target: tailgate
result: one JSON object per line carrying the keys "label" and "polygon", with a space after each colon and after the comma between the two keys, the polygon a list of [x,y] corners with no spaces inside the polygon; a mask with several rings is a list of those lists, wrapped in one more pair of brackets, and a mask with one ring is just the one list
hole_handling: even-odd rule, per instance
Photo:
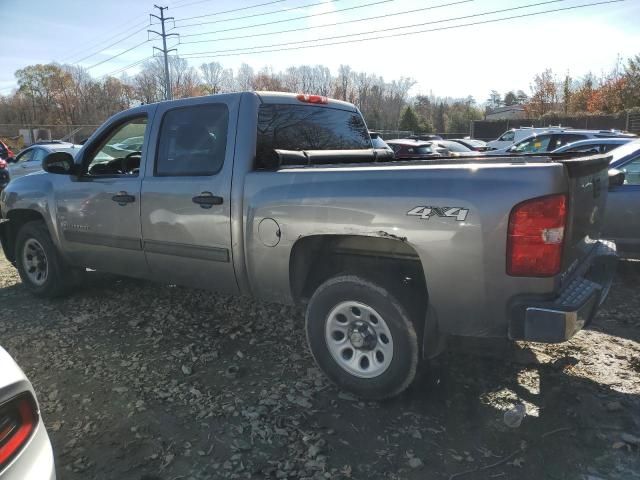
{"label": "tailgate", "polygon": [[563,270],[568,279],[586,256],[591,252],[600,236],[608,189],[608,172],[610,156],[600,155],[592,155],[592,156],[558,160],[564,165],[568,175],[569,191],[568,218],[563,259]]}

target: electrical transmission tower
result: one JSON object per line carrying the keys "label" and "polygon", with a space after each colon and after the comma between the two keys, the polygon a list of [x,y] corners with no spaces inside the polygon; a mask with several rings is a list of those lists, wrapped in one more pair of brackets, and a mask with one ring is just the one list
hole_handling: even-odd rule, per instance
{"label": "electrical transmission tower", "polygon": [[166,20],[174,20],[174,17],[164,17],[164,11],[169,9],[166,7],[162,7],[154,4],[154,7],[160,11],[160,16],[150,14],[150,16],[159,20],[161,25],[161,33],[153,30],[148,30],[149,33],[153,33],[161,37],[163,42],[163,48],[153,47],[163,53],[165,70],[164,68],[165,80],[165,100],[172,100],[172,93],[168,60],[168,53],[176,50],[175,48],[168,50],[166,41],[167,37],[178,36],[178,33],[166,33],[165,24]]}

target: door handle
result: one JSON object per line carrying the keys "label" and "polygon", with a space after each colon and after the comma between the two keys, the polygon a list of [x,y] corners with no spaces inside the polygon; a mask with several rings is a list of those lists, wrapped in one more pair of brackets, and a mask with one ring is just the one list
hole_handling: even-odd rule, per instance
{"label": "door handle", "polygon": [[112,196],[112,200],[119,204],[120,206],[124,206],[128,203],[133,203],[135,200],[135,196],[131,195],[124,191],[122,191],[117,193],[117,194]]}
{"label": "door handle", "polygon": [[192,198],[193,202],[200,205],[201,209],[202,208],[208,209],[215,205],[220,205],[224,202],[222,197],[213,195],[211,192],[202,192],[201,194]]}

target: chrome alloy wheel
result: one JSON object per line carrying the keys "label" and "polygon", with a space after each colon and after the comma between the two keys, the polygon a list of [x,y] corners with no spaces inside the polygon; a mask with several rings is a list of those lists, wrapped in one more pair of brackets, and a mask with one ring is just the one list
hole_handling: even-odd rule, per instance
{"label": "chrome alloy wheel", "polygon": [[367,305],[356,301],[346,301],[335,306],[330,312],[326,320],[325,335],[326,344],[333,358],[339,366],[349,373],[360,378],[374,378],[385,372],[391,363],[393,356],[393,341],[391,333],[385,321],[374,309]]}
{"label": "chrome alloy wheel", "polygon": [[25,243],[23,249],[23,263],[25,272],[30,281],[37,286],[41,286],[46,282],[48,274],[48,263],[46,254],[40,242],[34,238],[29,238]]}

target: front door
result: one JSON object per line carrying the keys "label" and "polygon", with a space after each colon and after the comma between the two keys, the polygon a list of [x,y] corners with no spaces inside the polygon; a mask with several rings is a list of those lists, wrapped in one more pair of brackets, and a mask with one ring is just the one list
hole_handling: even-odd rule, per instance
{"label": "front door", "polygon": [[[140,194],[144,163],[140,161],[146,154],[146,146],[148,142],[147,113],[139,113],[122,119],[86,147],[82,154],[82,173],[76,178],[70,177],[67,184],[56,192],[57,219],[65,252],[74,264],[114,273],[135,276],[147,276],[148,269],[142,248],[140,217]],[[113,154],[119,152],[112,147],[130,138],[144,135],[145,141],[140,151]]]}
{"label": "front door", "polygon": [[154,126],[154,138],[158,137],[153,157],[147,159],[147,169],[142,185],[141,216],[143,246],[152,275],[167,282],[230,293],[238,292],[231,256],[230,207],[231,178],[233,163],[233,136],[227,132],[234,132],[238,106],[238,101],[212,103],[205,98],[188,101],[179,107],[163,104],[159,105]]}
{"label": "front door", "polygon": [[623,256],[630,255],[637,258],[640,254],[640,156],[616,167],[625,173],[625,181],[623,185],[611,187],[608,194],[602,237],[616,242],[618,250]]}

